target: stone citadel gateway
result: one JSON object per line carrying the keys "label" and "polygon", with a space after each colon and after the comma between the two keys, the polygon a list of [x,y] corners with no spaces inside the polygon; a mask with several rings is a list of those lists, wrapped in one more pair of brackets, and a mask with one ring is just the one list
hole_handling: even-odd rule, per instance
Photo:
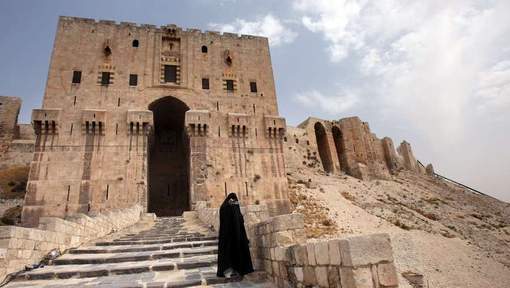
{"label": "stone citadel gateway", "polygon": [[[30,158],[30,171],[22,217],[24,226],[36,226],[41,216],[65,217],[77,213],[91,214],[138,204],[159,216],[181,215],[183,211],[192,210],[198,201],[206,201],[210,207],[217,207],[228,192],[236,191],[244,204],[267,204],[271,216],[290,212],[285,165],[305,165],[305,161],[318,160],[327,173],[347,173],[358,178],[383,177],[401,167],[425,174],[425,168],[418,164],[408,143],[404,142],[396,152],[390,138],[379,139],[369,131],[368,125],[355,117],[332,121],[310,118],[296,128],[286,126],[285,119],[279,116],[269,48],[267,38],[227,33],[205,32],[194,29],[185,30],[174,25],[159,27],[61,16],[58,25],[42,107],[32,112],[32,125],[36,135],[24,137],[35,139],[33,156],[21,158]],[[16,121],[21,102],[11,97],[2,97],[5,109],[12,113],[5,114],[3,136],[4,158],[9,158],[9,147],[16,153],[15,140],[29,133],[27,125],[18,125]],[[307,151],[303,159],[283,159],[287,141],[300,141]]]}
{"label": "stone citadel gateway", "polygon": [[[263,283],[258,286],[233,283],[234,287],[318,287],[369,288],[424,287],[425,280],[436,280],[441,272],[454,282],[461,278],[449,267],[471,272],[469,281],[508,274],[463,258],[440,259],[429,263],[420,259],[420,252],[427,256],[463,254],[477,245],[503,265],[509,265],[510,226],[508,204],[435,173],[431,164],[424,166],[414,155],[410,144],[405,141],[396,146],[389,137],[377,137],[366,123],[356,117],[327,120],[310,117],[293,128],[279,115],[268,40],[262,37],[185,29],[173,25],[157,26],[61,16],[58,24],[42,107],[33,110],[31,124],[18,124],[21,98],[0,95],[0,216],[14,210],[16,221],[10,224],[0,217],[0,280],[9,278],[8,287],[81,287],[92,284],[105,287],[191,287],[224,283],[215,273],[217,248],[218,208],[228,192],[237,192],[241,202],[254,266]],[[64,254],[41,267],[22,272],[27,265],[38,263],[56,248]],[[4,175],[22,167],[24,180],[7,184]]]}
{"label": "stone citadel gateway", "polygon": [[265,202],[275,212],[288,210],[282,139],[285,131],[285,120],[278,116],[275,91],[267,38],[202,32],[195,30],[183,30],[173,25],[158,28],[150,25],[116,24],[112,22],[63,17],[59,21],[42,109],[34,110],[32,120],[37,136],[36,151],[31,166],[29,186],[23,213],[23,223],[36,226],[39,216],[64,216],[78,212],[84,213],[104,211],[113,208],[127,208],[138,202],[149,211],[161,216],[181,215],[183,211],[190,210],[197,201],[208,201],[213,205],[220,203],[228,191],[236,191],[245,203]]}
{"label": "stone citadel gateway", "polygon": [[[507,288],[510,281],[510,212],[508,204],[435,173],[431,164],[425,166],[414,156],[410,144],[405,141],[396,146],[389,137],[378,138],[363,121],[356,117],[327,120],[310,117],[295,127],[288,126],[278,111],[268,40],[261,37],[185,29],[173,25],[157,26],[61,16],[58,23],[42,107],[33,110],[31,124],[18,124],[21,98],[0,95],[0,286],[5,287],[205,287],[228,288],[310,287],[375,288],[419,287],[488,287]],[[216,276],[218,245],[218,208],[228,192],[237,192],[241,202],[255,273],[236,284]]]}

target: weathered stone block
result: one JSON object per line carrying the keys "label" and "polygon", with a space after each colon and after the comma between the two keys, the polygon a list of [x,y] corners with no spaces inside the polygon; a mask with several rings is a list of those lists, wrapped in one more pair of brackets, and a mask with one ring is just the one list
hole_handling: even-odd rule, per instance
{"label": "weathered stone block", "polygon": [[315,256],[317,265],[329,265],[330,261],[329,252],[329,246],[328,242],[322,241],[324,242],[319,242],[315,243]]}
{"label": "weathered stone block", "polygon": [[273,275],[273,269],[272,264],[270,260],[264,260],[264,269],[268,275]]}
{"label": "weathered stone block", "polygon": [[398,279],[396,269],[394,264],[392,263],[383,263],[377,265],[377,275],[379,280],[379,284],[383,285],[385,287],[397,286],[398,284]]}
{"label": "weathered stone block", "polygon": [[292,263],[299,266],[308,265],[309,263],[307,257],[307,247],[303,245],[297,245],[291,246],[290,250],[292,251]]}
{"label": "weathered stone block", "polygon": [[304,225],[304,219],[302,214],[296,213],[292,213],[294,214],[288,214],[277,216],[273,218],[273,230],[274,232],[281,231],[297,229],[303,229]]}
{"label": "weathered stone block", "polygon": [[315,270],[313,266],[304,266],[303,269],[303,283],[306,285],[316,285],[317,283],[315,272]]}
{"label": "weathered stone block", "polygon": [[317,284],[321,287],[329,287],[328,274],[328,267],[322,266],[319,266],[315,267],[315,275],[316,273]]}
{"label": "weathered stone block", "polygon": [[277,261],[271,261],[272,267],[273,275],[277,277],[281,277],[280,269],[279,264]]}
{"label": "weathered stone block", "polygon": [[328,279],[329,287],[334,288],[341,288],[340,277],[339,273],[338,268],[337,266],[329,266],[328,269]]}
{"label": "weathered stone block", "polygon": [[333,265],[341,265],[341,260],[340,249],[339,245],[340,241],[336,239],[328,241],[329,248],[329,252],[330,264]]}
{"label": "weathered stone block", "polygon": [[277,261],[288,261],[291,260],[287,258],[287,253],[286,253],[288,248],[284,247],[277,247],[275,248],[274,249],[274,259]]}
{"label": "weathered stone block", "polygon": [[288,274],[287,266],[286,266],[285,262],[278,262],[279,267],[280,277],[284,279],[288,279],[289,275]]}
{"label": "weathered stone block", "polygon": [[315,250],[315,244],[311,243],[307,243],[306,246],[307,252],[308,264],[313,266],[316,265]]}
{"label": "weathered stone block", "polygon": [[351,267],[341,267],[340,266],[339,271],[341,286],[343,288],[357,288],[355,285],[354,279],[354,275],[353,270]]}
{"label": "weathered stone block", "polygon": [[361,267],[363,268],[359,268],[353,269],[353,275],[355,286],[353,287],[358,288],[374,288],[372,277],[371,269],[367,267]]}
{"label": "weathered stone block", "polygon": [[383,233],[381,234],[376,234],[363,236],[349,237],[349,238],[340,240],[340,252],[343,265],[353,267],[372,264],[376,264],[383,261],[392,262],[393,260],[393,253],[389,236],[388,234]]}
{"label": "weathered stone block", "polygon": [[285,246],[295,244],[292,233],[291,231],[280,231],[274,233],[274,239],[273,246]]}
{"label": "weathered stone block", "polygon": [[293,268],[294,274],[295,276],[297,281],[299,282],[303,282],[304,280],[304,274],[303,267],[295,267]]}

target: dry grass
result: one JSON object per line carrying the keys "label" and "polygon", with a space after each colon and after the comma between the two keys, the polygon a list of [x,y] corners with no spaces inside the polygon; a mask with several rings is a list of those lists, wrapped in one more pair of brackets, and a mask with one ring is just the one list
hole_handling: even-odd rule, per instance
{"label": "dry grass", "polygon": [[7,199],[20,198],[24,197],[27,180],[28,180],[29,166],[17,166],[4,169],[0,170],[0,198]]}
{"label": "dry grass", "polygon": [[291,203],[296,207],[296,211],[304,215],[305,231],[308,238],[320,238],[337,233],[338,229],[335,222],[329,216],[329,208],[314,198],[306,194],[304,190],[308,183],[305,181],[298,181],[299,186],[289,182],[289,194]]}
{"label": "dry grass", "polygon": [[346,199],[352,202],[356,201],[355,200],[355,197],[353,195],[346,191],[342,191],[344,192],[341,192],[341,195]]}

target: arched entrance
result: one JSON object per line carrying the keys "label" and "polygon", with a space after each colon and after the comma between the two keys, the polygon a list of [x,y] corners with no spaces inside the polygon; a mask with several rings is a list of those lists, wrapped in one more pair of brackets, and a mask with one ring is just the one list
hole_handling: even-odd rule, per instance
{"label": "arched entrance", "polygon": [[344,142],[343,135],[341,131],[337,126],[333,126],[332,131],[334,141],[336,150],[336,152],[340,167],[340,170],[346,172],[347,170],[347,165],[345,155]]}
{"label": "arched entrance", "polygon": [[320,158],[323,165],[324,170],[329,173],[333,171],[333,164],[331,154],[329,147],[327,136],[325,128],[322,123],[318,122],[314,124],[314,128],[316,137],[317,146]]}
{"label": "arched entrance", "polygon": [[152,110],[154,119],[154,131],[152,144],[150,148],[149,169],[149,189],[148,210],[158,216],[171,216],[182,215],[183,211],[190,210],[189,197],[189,140],[184,130],[185,112],[190,109],[185,103],[173,97],[165,97],[155,101],[149,105],[149,109]]}

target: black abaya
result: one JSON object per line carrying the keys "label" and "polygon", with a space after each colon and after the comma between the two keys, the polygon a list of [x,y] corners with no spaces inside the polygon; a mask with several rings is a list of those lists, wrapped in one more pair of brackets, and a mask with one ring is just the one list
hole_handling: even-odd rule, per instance
{"label": "black abaya", "polygon": [[221,206],[220,211],[220,227],[219,232],[217,277],[225,277],[224,272],[229,268],[231,268],[241,275],[245,275],[254,271],[253,269],[246,231],[244,225],[244,221],[235,193],[230,193]]}

